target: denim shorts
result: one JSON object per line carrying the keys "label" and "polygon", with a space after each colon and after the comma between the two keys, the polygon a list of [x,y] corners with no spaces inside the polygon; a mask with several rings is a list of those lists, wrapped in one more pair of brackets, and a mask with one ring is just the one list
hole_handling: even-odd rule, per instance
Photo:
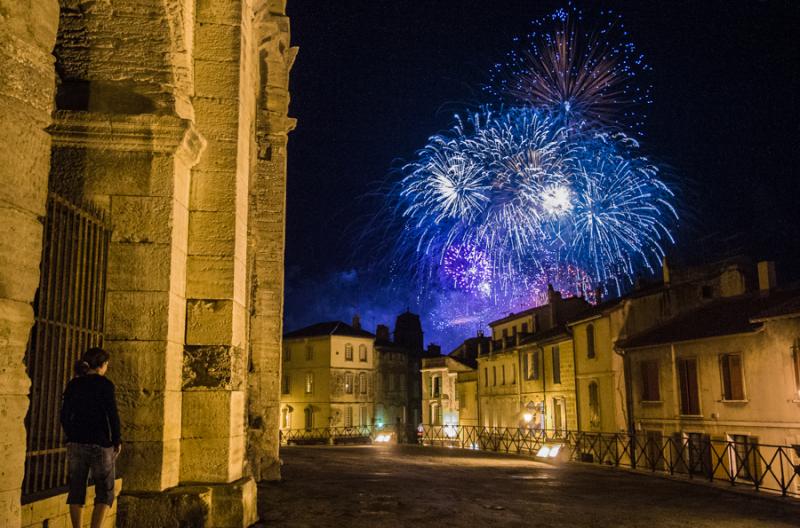
{"label": "denim shorts", "polygon": [[113,447],[104,447],[93,444],[68,443],[67,447],[68,463],[68,483],[69,489],[67,499],[67,504],[84,505],[86,498],[87,481],[91,469],[91,476],[95,486],[95,504],[105,504],[112,506],[114,499],[115,471],[115,456]]}

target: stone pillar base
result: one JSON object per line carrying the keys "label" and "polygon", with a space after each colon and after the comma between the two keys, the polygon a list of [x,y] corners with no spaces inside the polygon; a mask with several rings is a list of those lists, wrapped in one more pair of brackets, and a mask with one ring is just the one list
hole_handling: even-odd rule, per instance
{"label": "stone pillar base", "polygon": [[179,486],[162,492],[122,494],[119,498],[116,528],[247,528],[258,521],[256,505],[257,488],[255,482],[250,478],[244,478],[232,483]]}

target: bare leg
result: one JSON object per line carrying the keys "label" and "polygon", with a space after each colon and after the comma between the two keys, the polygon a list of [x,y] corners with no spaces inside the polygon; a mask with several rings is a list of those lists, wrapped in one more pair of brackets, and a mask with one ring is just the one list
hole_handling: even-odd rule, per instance
{"label": "bare leg", "polygon": [[82,505],[70,504],[69,509],[70,517],[73,528],[81,528],[83,508]]}
{"label": "bare leg", "polygon": [[109,506],[105,504],[95,504],[93,510],[91,524],[91,528],[102,528],[103,522],[107,513]]}

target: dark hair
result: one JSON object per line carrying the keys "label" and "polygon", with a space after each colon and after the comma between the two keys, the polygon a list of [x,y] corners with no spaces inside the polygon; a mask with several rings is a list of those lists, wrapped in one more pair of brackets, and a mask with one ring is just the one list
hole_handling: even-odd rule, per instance
{"label": "dark hair", "polygon": [[110,359],[110,354],[103,349],[98,347],[88,348],[74,366],[74,371],[76,376],[83,376],[87,374],[89,370],[98,369]]}

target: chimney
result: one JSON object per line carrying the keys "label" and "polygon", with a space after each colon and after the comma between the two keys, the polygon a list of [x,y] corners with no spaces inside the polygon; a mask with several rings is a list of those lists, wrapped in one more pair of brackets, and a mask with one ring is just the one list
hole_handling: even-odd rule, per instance
{"label": "chimney", "polygon": [[379,324],[376,329],[376,336],[378,340],[385,341],[390,341],[390,331],[388,325]]}
{"label": "chimney", "polygon": [[357,330],[361,330],[360,318],[357,314],[353,316],[352,321],[352,327]]}
{"label": "chimney", "polygon": [[776,280],[775,265],[774,261],[760,261],[757,266],[758,272],[758,279],[759,289],[762,293],[766,293],[776,287]]}
{"label": "chimney", "polygon": [[670,270],[667,258],[665,255],[662,260],[662,274],[663,282],[664,286],[669,286],[670,282]]}
{"label": "chimney", "polygon": [[595,297],[595,303],[598,304],[602,301],[603,293],[603,286],[599,284],[595,287],[594,295]]}
{"label": "chimney", "polygon": [[560,291],[556,291],[551,283],[549,283],[547,293],[548,300],[548,304],[554,303],[556,301],[561,300],[561,295]]}

